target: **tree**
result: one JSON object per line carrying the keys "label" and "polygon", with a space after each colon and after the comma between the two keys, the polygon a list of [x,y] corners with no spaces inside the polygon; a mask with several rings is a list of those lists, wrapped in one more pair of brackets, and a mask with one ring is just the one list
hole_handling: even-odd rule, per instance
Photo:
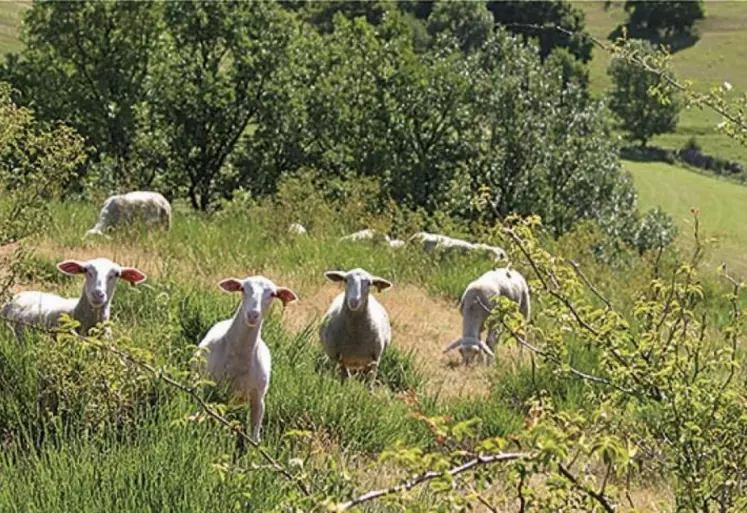
{"label": "tree", "polygon": [[224,164],[241,136],[255,118],[263,102],[270,83],[286,57],[286,50],[293,31],[292,17],[273,4],[236,2],[172,2],[165,6],[165,22],[168,29],[168,38],[162,61],[154,67],[150,101],[167,141],[170,180],[174,186],[184,188],[194,208],[208,210],[217,193],[216,184]]}
{"label": "tree", "polygon": [[137,128],[136,109],[144,100],[149,67],[162,29],[160,22],[160,4],[152,2],[44,2],[36,1],[25,17],[23,39],[25,47],[20,56],[10,56],[0,74],[21,91],[19,98],[24,104],[33,107],[41,120],[60,120],[69,123],[95,147],[98,153],[111,155],[119,164],[128,159]]}
{"label": "tree", "polygon": [[629,13],[628,26],[636,33],[647,30],[655,33],[659,33],[665,37],[671,37],[678,34],[692,34],[695,22],[705,17],[704,0],[627,0],[625,4],[625,11]]}
{"label": "tree", "polygon": [[485,2],[479,1],[466,2],[455,0],[440,0],[435,3],[432,11],[428,19],[428,31],[432,36],[447,31],[459,41],[463,50],[468,51],[481,46],[489,37],[493,30],[493,17],[486,7]]}
{"label": "tree", "polygon": [[[540,54],[544,60],[554,48],[559,47],[567,48],[574,57],[585,63],[591,60],[591,54],[592,44],[584,28],[585,24],[584,12],[564,0],[543,0],[539,1],[521,0],[494,0],[487,2],[488,9],[493,15],[495,23],[502,25],[511,32],[522,36],[526,39],[534,38],[538,39]],[[564,32],[558,31],[555,26],[563,28]],[[546,27],[539,30],[533,26]]]}
{"label": "tree", "polygon": [[[675,131],[681,105],[675,92],[666,79],[673,77],[668,66],[659,73],[628,64],[624,59],[614,58],[607,71],[612,80],[612,89],[609,93],[609,107],[618,117],[631,140],[639,141],[644,148],[650,138],[659,134]],[[644,56],[652,53],[655,49],[646,40],[631,41],[631,48],[640,55]]]}

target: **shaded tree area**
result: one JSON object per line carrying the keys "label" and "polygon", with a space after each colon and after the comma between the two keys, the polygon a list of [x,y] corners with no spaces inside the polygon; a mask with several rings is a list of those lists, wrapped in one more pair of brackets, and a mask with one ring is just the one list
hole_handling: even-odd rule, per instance
{"label": "shaded tree area", "polygon": [[[35,3],[28,16],[25,51],[9,59],[1,74],[21,91],[20,100],[36,109],[41,120],[70,122],[93,147],[93,159],[78,179],[80,185],[111,191],[145,187],[189,199],[194,209],[209,210],[240,188],[257,197],[274,193],[280,178],[310,169],[329,180],[354,180],[365,175],[379,184],[378,201],[469,222],[494,222],[474,201],[488,193],[500,216],[539,214],[557,236],[583,220],[594,220],[632,242],[637,219],[633,186],[621,169],[605,105],[590,100],[584,86],[584,47],[557,48],[544,56],[552,42],[520,39],[503,28],[493,29],[489,13],[503,12],[533,23],[525,2],[464,3],[447,1],[434,4],[427,20],[431,41],[421,47],[412,22],[422,15],[420,3],[294,3],[283,7],[273,3]],[[537,3],[547,15],[583,22],[565,3]]]}
{"label": "shaded tree area", "polygon": [[624,30],[628,37],[647,40],[655,44],[668,46],[673,53],[694,45],[700,37],[695,23],[705,18],[705,5],[703,0],[675,0],[671,1],[653,0],[626,0],[624,8],[628,15],[626,23],[617,27],[609,36],[610,39],[616,39],[622,36]]}

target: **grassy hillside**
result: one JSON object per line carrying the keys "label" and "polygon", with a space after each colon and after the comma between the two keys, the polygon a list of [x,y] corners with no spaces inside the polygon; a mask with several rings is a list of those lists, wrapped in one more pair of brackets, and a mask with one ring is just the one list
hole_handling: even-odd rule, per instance
{"label": "grassy hillside", "polygon": [[20,50],[22,45],[19,39],[24,10],[29,7],[30,2],[20,1],[11,1],[3,0],[0,4],[0,56],[8,52],[16,52]]}
{"label": "grassy hillside", "polygon": [[[399,477],[388,465],[375,464],[374,454],[398,441],[426,449],[434,442],[423,425],[409,414],[417,407],[402,399],[402,391],[416,390],[419,410],[428,415],[449,415],[460,421],[480,416],[482,436],[502,436],[522,430],[528,397],[538,385],[550,391],[559,408],[580,408],[585,386],[579,381],[561,379],[540,368],[536,373],[513,345],[499,346],[498,366],[458,367],[458,354],[442,355],[444,346],[459,335],[462,324],[455,304],[466,283],[493,265],[488,259],[463,257],[434,260],[415,247],[396,251],[384,246],[338,242],[338,227],[316,226],[309,237],[296,238],[286,234],[284,221],[239,210],[211,217],[178,210],[171,232],[117,234],[110,240],[83,240],[80,235],[95,222],[96,209],[89,205],[71,203],[55,206],[54,225],[35,240],[36,256],[19,289],[38,288],[73,296],[80,292],[80,280],[60,275],[53,265],[61,259],[105,256],[145,271],[150,276],[144,286],[120,287],[113,304],[115,333],[127,336],[133,348],[151,354],[154,364],[186,369],[193,347],[214,321],[231,316],[238,300],[215,287],[221,278],[262,273],[297,292],[302,300],[284,309],[276,306],[262,332],[272,352],[273,371],[264,430],[264,446],[282,460],[303,453],[305,469],[321,483],[326,473],[345,469],[364,487],[389,483]],[[286,491],[282,479],[261,470],[242,478],[217,473],[212,465],[224,461],[246,468],[261,463],[253,453],[239,451],[225,433],[206,424],[178,422],[195,412],[195,405],[161,383],[144,381],[109,357],[71,344],[61,344],[42,337],[19,346],[8,329],[0,328],[0,428],[5,445],[0,457],[0,504],[17,504],[17,511],[110,511],[116,498],[118,511],[227,511],[238,505],[254,512],[275,509]],[[354,380],[342,386],[322,355],[317,335],[318,320],[341,287],[324,280],[323,270],[361,266],[396,282],[394,287],[378,296],[390,313],[394,335],[374,395]],[[636,501],[647,510],[667,495],[665,484],[653,482],[635,488]],[[620,280],[605,270],[601,287],[619,304],[634,294],[619,287]],[[288,439],[287,433],[295,429],[313,433],[313,443]],[[583,351],[574,360],[583,369],[594,364]],[[426,510],[433,506],[426,490],[421,499]],[[243,422],[245,411],[230,412],[231,417]],[[539,304],[535,323],[544,324]],[[624,282],[631,288],[641,283],[636,279]],[[343,487],[337,492],[342,496],[351,493]],[[378,506],[366,511],[388,511]]]}
{"label": "grassy hillside", "polygon": [[[680,79],[693,81],[696,90],[704,91],[727,80],[734,86],[734,94],[747,91],[747,68],[741,64],[747,60],[747,6],[742,2],[707,1],[706,6],[706,18],[698,26],[701,37],[695,44],[676,53],[673,57],[673,68]],[[696,136],[704,151],[721,157],[747,162],[747,148],[737,144],[727,137],[716,133],[715,126],[720,120],[719,116],[709,110],[695,110],[683,111],[676,134],[663,135],[653,139],[650,144],[671,148],[681,148],[691,137]],[[626,16],[621,3],[614,3],[606,10],[605,2],[575,2],[586,14],[587,28],[591,34],[604,42],[618,25],[625,22]],[[606,71],[609,61],[609,55],[595,47],[590,69],[592,90],[598,94],[611,87]]]}
{"label": "grassy hillside", "polygon": [[707,261],[714,266],[724,261],[741,275],[747,275],[747,225],[744,221],[747,204],[747,187],[734,184],[717,178],[706,176],[663,163],[642,163],[625,161],[624,165],[633,175],[639,195],[641,207],[645,209],[658,206],[671,214],[680,228],[680,242],[683,247],[690,247],[692,242],[692,221],[691,208],[699,208],[702,231],[706,237],[713,237],[717,239],[708,250]]}

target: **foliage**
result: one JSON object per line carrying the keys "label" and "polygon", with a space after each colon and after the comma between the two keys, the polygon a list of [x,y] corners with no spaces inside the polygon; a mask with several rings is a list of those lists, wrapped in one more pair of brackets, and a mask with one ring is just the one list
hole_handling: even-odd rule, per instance
{"label": "foliage", "polygon": [[[592,44],[585,31],[585,21],[583,11],[564,0],[546,0],[538,1],[516,0],[496,0],[487,2],[488,9],[493,15],[496,24],[505,25],[506,29],[525,38],[538,38],[540,55],[545,58],[556,48],[565,48],[577,59],[585,63],[591,59]],[[559,31],[554,27],[561,27],[563,31]]]}
{"label": "foliage", "polygon": [[2,199],[0,203],[0,246],[11,249],[0,258],[0,297],[4,296],[12,284],[25,255],[23,248],[19,247],[14,252],[10,244],[18,242],[42,229],[49,221],[49,202],[58,197],[67,183],[86,159],[82,138],[67,126],[59,125],[49,128],[40,127],[32,111],[15,104],[12,99],[12,90],[8,84],[0,82],[0,188]]}
{"label": "foliage", "polygon": [[436,2],[428,18],[428,31],[433,37],[445,31],[458,40],[462,49],[466,51],[481,47],[488,39],[493,30],[493,17],[486,7],[485,3],[481,1],[471,2],[464,2],[453,0],[441,0]]}
{"label": "foliage", "polygon": [[641,255],[651,249],[660,251],[672,243],[677,235],[678,231],[671,216],[662,211],[660,208],[652,209],[645,213],[641,220],[635,239],[635,247]]}
{"label": "foliage", "polygon": [[138,128],[138,109],[144,100],[148,76],[162,29],[160,21],[160,4],[156,2],[113,3],[105,2],[34,2],[33,8],[28,10],[24,23],[24,48],[20,55],[9,55],[1,73],[21,91],[19,97],[23,104],[33,107],[40,119],[47,121],[63,121],[71,125],[97,149],[97,156],[109,155],[113,158],[120,173],[126,170]]}
{"label": "foliage", "polygon": [[662,33],[666,38],[681,33],[693,33],[695,22],[705,18],[704,0],[667,1],[655,0],[626,0],[624,10],[629,13],[628,18],[628,25],[635,31],[647,30],[656,33]]}
{"label": "foliage", "polygon": [[194,208],[207,209],[216,195],[216,182],[224,163],[239,138],[254,119],[263,101],[268,86],[285,57],[285,51],[292,29],[289,18],[273,5],[262,3],[168,3],[165,8],[165,21],[169,29],[166,54],[168,58],[155,67],[151,94],[154,116],[160,121],[167,143],[171,187],[184,188]]}
{"label": "foliage", "polygon": [[[608,73],[613,80],[613,87],[609,94],[610,108],[619,118],[623,127],[629,134],[631,139],[639,141],[644,147],[648,140],[655,135],[675,131],[681,104],[675,92],[666,79],[672,76],[667,67],[659,72],[654,72],[635,67],[620,59],[613,59],[608,69]],[[634,40],[629,43],[629,50],[637,54],[638,58],[645,59],[655,51],[652,45],[644,40]]]}

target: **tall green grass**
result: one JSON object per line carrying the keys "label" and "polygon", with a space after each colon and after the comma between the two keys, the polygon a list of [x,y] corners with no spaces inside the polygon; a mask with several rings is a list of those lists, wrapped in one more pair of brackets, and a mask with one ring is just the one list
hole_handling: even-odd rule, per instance
{"label": "tall green grass", "polygon": [[[280,507],[289,485],[277,476],[259,469],[243,477],[219,474],[213,464],[227,460],[246,468],[262,463],[253,452],[240,450],[228,432],[210,423],[183,422],[198,409],[185,395],[97,350],[36,334],[18,344],[10,330],[0,329],[0,503],[6,511],[264,511]],[[24,285],[72,296],[80,294],[80,280],[58,274],[54,262],[81,255],[107,256],[129,265],[146,266],[152,274],[143,286],[119,285],[113,304],[114,333],[125,347],[150,357],[154,366],[186,371],[195,346],[214,322],[232,316],[239,298],[219,291],[214,281],[227,276],[266,273],[281,277],[312,293],[325,283],[322,272],[334,268],[365,267],[400,284],[408,283],[455,301],[468,282],[495,264],[479,257],[433,258],[414,248],[397,251],[371,244],[342,244],[337,238],[353,224],[331,224],[308,237],[291,237],[284,231],[288,225],[261,210],[205,215],[176,210],[173,228],[168,232],[131,230],[114,234],[111,240],[81,238],[97,217],[95,206],[73,202],[54,205],[54,224],[36,240],[39,252],[27,265]],[[428,388],[428,376],[413,354],[393,346],[385,354],[375,392],[371,394],[362,380],[352,379],[343,385],[319,347],[316,318],[296,334],[287,330],[278,306],[267,317],[262,334],[272,353],[273,365],[262,444],[281,461],[309,452],[285,438],[289,431],[310,432],[343,467],[374,461],[376,453],[399,442],[426,449],[435,444],[427,428],[411,414],[414,409],[399,394],[415,389],[423,415],[448,415],[458,421],[479,417],[481,436],[503,436],[522,430],[529,397],[540,389],[547,390],[559,409],[583,408],[584,384],[560,377],[541,367],[533,371],[526,356],[522,365],[496,365],[483,394],[444,397]],[[648,279],[636,273],[640,262],[612,269],[600,265],[587,268],[615,304],[629,302],[633,290]],[[581,349],[574,363],[584,370],[594,370],[597,361]],[[321,480],[336,469],[324,466],[306,469]],[[247,408],[229,410],[230,419],[246,422]],[[582,255],[578,239],[557,243],[558,249],[573,248]],[[719,287],[707,289],[718,309]],[[535,322],[542,324],[541,304],[535,304]]]}

